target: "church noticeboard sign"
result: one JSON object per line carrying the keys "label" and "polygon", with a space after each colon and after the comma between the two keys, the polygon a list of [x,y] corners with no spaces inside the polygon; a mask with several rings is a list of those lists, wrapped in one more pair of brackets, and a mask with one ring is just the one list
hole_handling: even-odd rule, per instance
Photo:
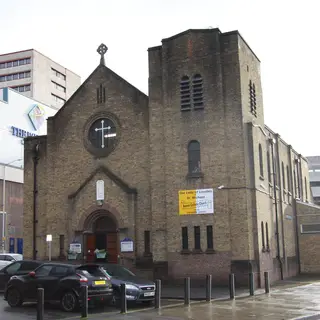
{"label": "church noticeboard sign", "polygon": [[214,214],[214,196],[213,189],[197,189],[195,190],[179,190],[179,215],[198,214]]}
{"label": "church noticeboard sign", "polygon": [[96,200],[99,201],[104,200],[104,181],[102,180],[98,180],[96,183]]}
{"label": "church noticeboard sign", "polygon": [[131,252],[135,251],[133,249],[133,242],[132,240],[128,238],[125,238],[120,242],[120,246],[121,252]]}

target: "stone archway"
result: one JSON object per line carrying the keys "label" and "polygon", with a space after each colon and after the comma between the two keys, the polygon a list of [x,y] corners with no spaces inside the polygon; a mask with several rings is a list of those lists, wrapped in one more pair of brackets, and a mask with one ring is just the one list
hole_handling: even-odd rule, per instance
{"label": "stone archway", "polygon": [[[118,225],[117,221],[113,215],[109,212],[105,210],[97,210],[91,214],[85,219],[83,227],[86,249],[86,257],[87,262],[102,262],[117,263],[118,259],[118,254],[119,248],[118,241],[119,243],[118,234]],[[106,250],[107,254],[105,258],[101,256],[95,254],[95,249],[102,250]]]}

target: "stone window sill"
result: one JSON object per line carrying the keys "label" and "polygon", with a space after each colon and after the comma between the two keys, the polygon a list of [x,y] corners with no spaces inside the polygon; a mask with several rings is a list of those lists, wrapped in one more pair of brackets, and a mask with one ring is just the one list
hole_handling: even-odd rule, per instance
{"label": "stone window sill", "polygon": [[191,254],[191,251],[188,249],[182,249],[180,252],[181,254],[186,255]]}
{"label": "stone window sill", "polygon": [[188,173],[187,175],[187,179],[190,179],[203,178],[204,176],[205,175],[201,172],[197,173]]}
{"label": "stone window sill", "polygon": [[204,252],[200,249],[194,249],[192,252],[192,254],[201,254]]}
{"label": "stone window sill", "polygon": [[208,249],[204,252],[207,254],[214,254],[217,252],[213,249]]}

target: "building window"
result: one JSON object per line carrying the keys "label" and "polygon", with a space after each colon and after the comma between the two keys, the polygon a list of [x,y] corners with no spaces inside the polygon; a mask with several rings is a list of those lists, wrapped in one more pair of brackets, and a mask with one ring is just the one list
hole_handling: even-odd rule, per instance
{"label": "building window", "polygon": [[250,105],[250,111],[256,118],[257,116],[256,97],[256,92],[255,85],[250,79],[249,85],[249,89]]}
{"label": "building window", "polygon": [[201,250],[201,239],[200,230],[200,226],[195,226],[194,229],[194,249],[197,250]]}
{"label": "building window", "polygon": [[201,109],[204,107],[203,100],[203,80],[200,74],[195,74],[192,80],[193,99],[193,108],[196,109]]}
{"label": "building window", "polygon": [[31,58],[29,57],[27,58],[21,59],[9,61],[0,63],[0,69],[3,69],[15,67],[19,65],[22,65],[31,64]]}
{"label": "building window", "polygon": [[212,227],[211,225],[206,227],[207,235],[207,249],[209,250],[213,250],[213,225]]}
{"label": "building window", "polygon": [[190,81],[188,76],[183,76],[181,79],[180,84],[181,108],[182,111],[191,110],[191,100],[190,85]]}
{"label": "building window", "polygon": [[52,80],[53,87],[57,90],[65,93],[66,92],[66,88],[65,87],[60,85],[57,83],[53,81]]}
{"label": "building window", "polygon": [[297,184],[296,173],[295,168],[293,172],[294,180],[294,186],[295,198],[297,194]]}
{"label": "building window", "polygon": [[51,94],[53,99],[53,101],[54,101],[60,104],[63,104],[67,101],[64,99],[59,97],[54,94]]}
{"label": "building window", "polygon": [[31,85],[29,84],[25,85],[24,85],[9,87],[12,89],[19,92],[26,92],[31,91]]}
{"label": "building window", "polygon": [[201,172],[200,152],[200,143],[197,141],[191,141],[188,146],[188,164],[189,174],[196,174]]}
{"label": "building window", "polygon": [[60,247],[59,254],[61,258],[62,256],[63,258],[64,254],[65,249],[64,251],[65,246],[64,248],[65,237],[64,235],[60,235],[59,238],[59,242],[60,246],[59,249]]}
{"label": "building window", "polygon": [[264,228],[264,224],[265,223],[261,222],[261,231],[262,245],[262,249],[264,252],[265,248],[265,239]]}
{"label": "building window", "polygon": [[305,184],[305,201],[308,201],[308,188],[307,179],[305,176],[304,180]]}
{"label": "building window", "polygon": [[150,231],[144,231],[144,248],[145,254],[150,254],[151,252],[151,246],[150,235]]}
{"label": "building window", "polygon": [[265,225],[266,235],[266,247],[267,251],[270,251],[269,240],[269,235],[268,224],[267,221]]}
{"label": "building window", "polygon": [[188,227],[182,227],[182,250],[187,250],[189,249],[188,238]]}
{"label": "building window", "polygon": [[282,169],[282,176],[283,190],[287,189],[286,188],[285,174],[284,165],[283,161],[281,165]]}
{"label": "building window", "polygon": [[66,80],[66,76],[60,72],[53,68],[51,68],[53,75],[63,80]]}
{"label": "building window", "polygon": [[1,82],[11,81],[20,79],[29,78],[31,77],[31,71],[24,71],[26,72],[15,73],[4,75],[1,76],[0,81]]}
{"label": "building window", "polygon": [[264,173],[263,158],[262,147],[260,143],[259,145],[259,161],[260,173],[260,177],[262,178],[264,177]]}
{"label": "building window", "polygon": [[267,152],[267,165],[268,175],[268,179],[269,183],[272,183],[271,170],[270,156],[270,152],[268,150]]}
{"label": "building window", "polygon": [[290,193],[292,190],[291,186],[291,182],[290,175],[289,166],[287,164],[286,168],[287,172],[287,176],[288,190]]}

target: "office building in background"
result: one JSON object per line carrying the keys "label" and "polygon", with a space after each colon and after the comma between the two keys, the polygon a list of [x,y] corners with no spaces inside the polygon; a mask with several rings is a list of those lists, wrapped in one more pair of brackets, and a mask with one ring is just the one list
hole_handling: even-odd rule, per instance
{"label": "office building in background", "polygon": [[60,109],[73,93],[77,90],[81,83],[80,76],[33,49],[16,52],[3,54],[0,55],[0,88],[9,87],[28,97],[32,98],[56,109]]}
{"label": "office building in background", "polygon": [[320,205],[320,156],[311,156],[307,158],[309,166],[309,170],[310,184],[313,197],[313,200],[315,204]]}
{"label": "office building in background", "polygon": [[23,167],[24,151],[24,138],[28,136],[34,136],[45,135],[47,132],[47,118],[54,115],[57,111],[56,109],[20,94],[13,89],[5,88],[1,88],[0,93],[0,190],[0,252],[4,251],[23,253],[22,226],[23,228],[23,195],[24,171]]}

